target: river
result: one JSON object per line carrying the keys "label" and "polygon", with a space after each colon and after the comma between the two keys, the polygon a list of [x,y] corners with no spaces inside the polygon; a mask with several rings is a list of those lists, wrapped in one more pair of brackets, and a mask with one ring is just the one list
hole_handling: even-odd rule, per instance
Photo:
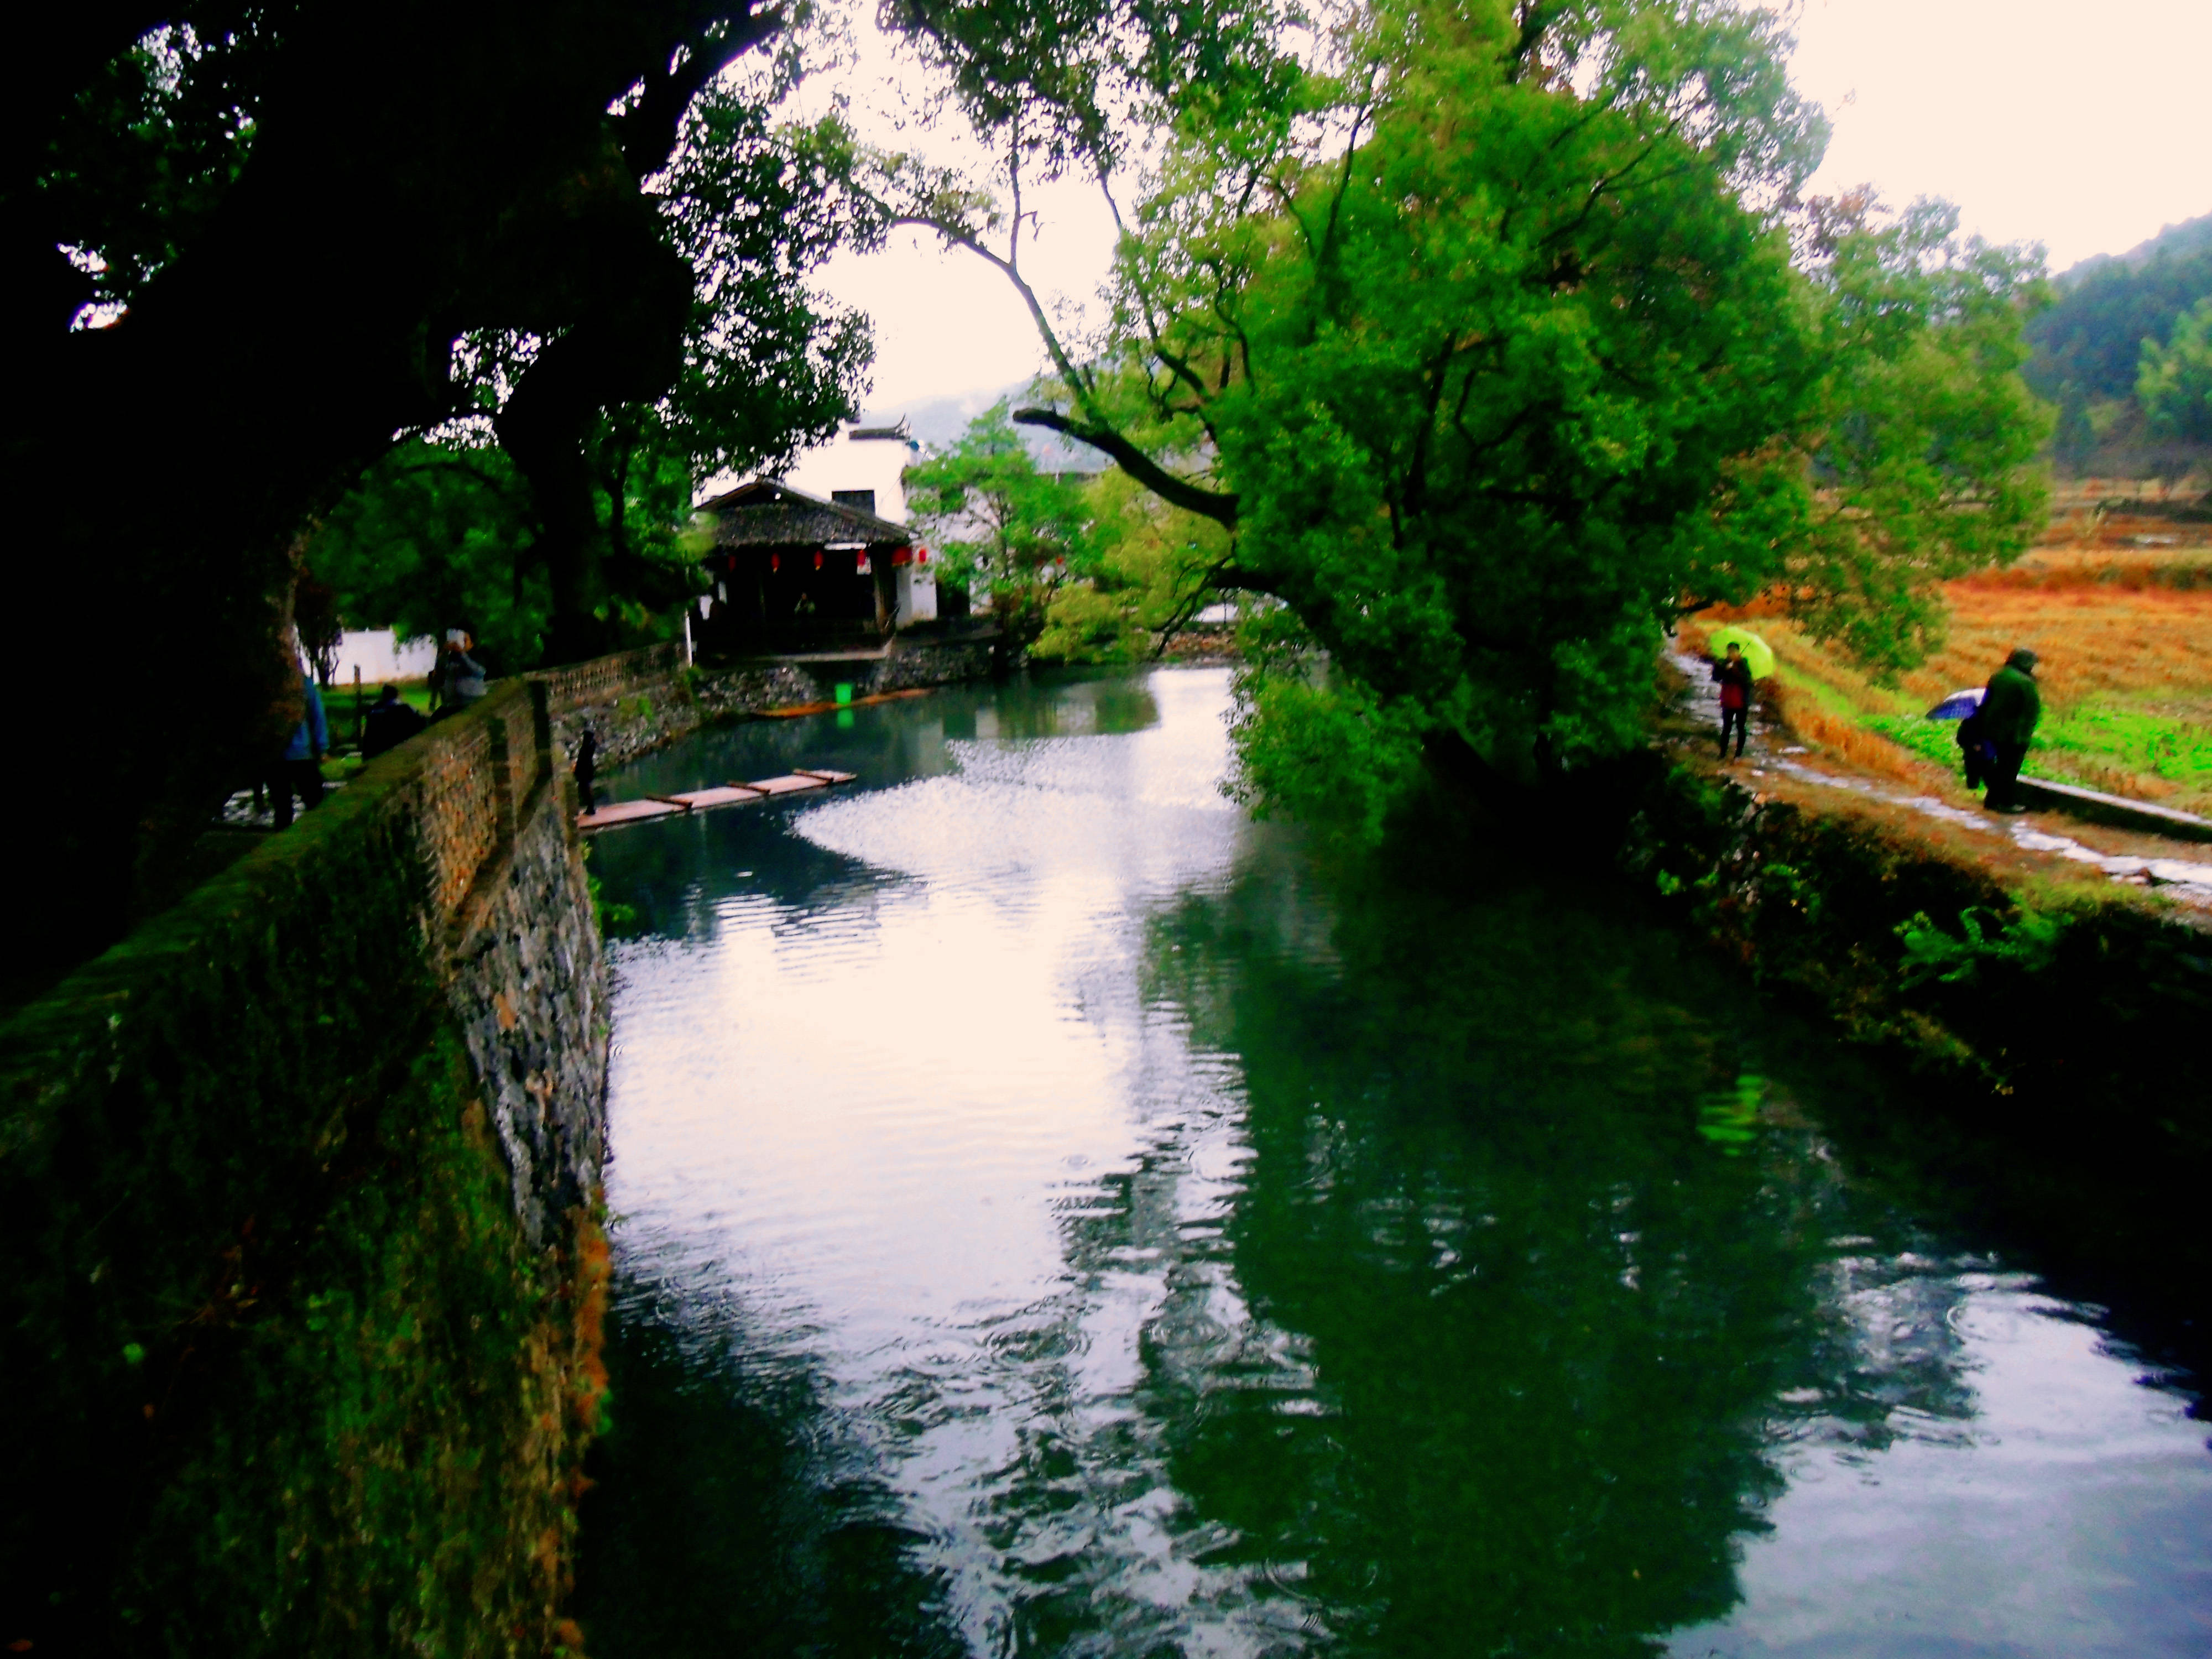
{"label": "river", "polygon": [[597,838],[592,867],[616,906],[609,1202],[615,1252],[611,1417],[586,1500],[578,1606],[593,1659],[736,1655],[2201,1655],[2212,1650],[2212,1462],[2188,1391],[2130,1352],[2101,1311],[2050,1290],[1894,1152],[1896,1119],[1922,1109],[1854,1054],[1759,1008],[1738,978],[1596,880],[1573,885],[1498,855],[1426,868],[1333,869],[1224,799],[1226,674],[1195,670],[1018,684],[704,733],[612,779],[621,797],[823,765],[859,775],[836,796],[639,825]]}

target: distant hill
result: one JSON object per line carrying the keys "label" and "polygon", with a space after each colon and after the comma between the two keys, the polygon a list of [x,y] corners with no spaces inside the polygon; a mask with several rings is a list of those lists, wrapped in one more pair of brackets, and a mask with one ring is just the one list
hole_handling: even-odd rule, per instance
{"label": "distant hill", "polygon": [[2087,401],[2132,398],[2142,339],[2166,339],[2176,317],[2212,292],[2212,214],[2166,228],[2157,236],[2119,256],[2097,256],[2077,264],[2055,279],[2059,296],[2050,308],[2029,322],[2025,331],[2033,353],[2026,374],[2039,394],[2063,404],[2069,390]]}

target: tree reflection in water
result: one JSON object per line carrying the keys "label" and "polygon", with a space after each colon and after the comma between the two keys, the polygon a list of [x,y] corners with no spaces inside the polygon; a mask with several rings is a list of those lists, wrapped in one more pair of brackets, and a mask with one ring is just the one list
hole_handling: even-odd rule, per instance
{"label": "tree reflection in water", "polygon": [[[1735,1090],[1754,1043],[1724,1023],[1733,992],[1660,938],[1559,891],[1512,882],[1453,900],[1433,887],[1370,881],[1335,903],[1327,951],[1293,866],[1251,871],[1226,895],[1189,897],[1152,929],[1149,994],[1186,1012],[1194,1044],[1236,1056],[1248,1103],[1243,1190],[1223,1214],[1220,1272],[1190,1271],[1155,1339],[1151,1413],[1170,1428],[1173,1480],[1194,1510],[1234,1532],[1216,1559],[1250,1561],[1358,1651],[1631,1653],[1671,1628],[1719,1617],[1735,1601],[1733,1548],[1781,1487],[1771,1449],[1796,1431],[1881,1440],[1899,1405],[1936,1423],[1971,1410],[1941,1307],[1881,1323],[1914,1336],[1893,1352],[1864,1340],[1865,1293],[1948,1297],[1949,1282],[1880,1266],[1905,1253],[1895,1223],[1854,1197],[1786,1088],[1768,1089],[1747,1155],[1692,1133],[1702,1094]],[[1295,1333],[1312,1384],[1294,1395],[1224,1357],[1265,1327]]]}

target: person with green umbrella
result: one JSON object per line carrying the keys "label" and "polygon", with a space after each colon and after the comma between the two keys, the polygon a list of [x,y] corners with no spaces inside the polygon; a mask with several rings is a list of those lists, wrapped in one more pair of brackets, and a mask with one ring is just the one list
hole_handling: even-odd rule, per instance
{"label": "person with green umbrella", "polygon": [[1719,684],[1722,721],[1720,734],[1720,757],[1726,761],[1731,727],[1735,734],[1735,758],[1741,759],[1744,751],[1753,676],[1753,667],[1738,640],[1729,639],[1725,646],[1724,655],[1713,663],[1711,678]]}

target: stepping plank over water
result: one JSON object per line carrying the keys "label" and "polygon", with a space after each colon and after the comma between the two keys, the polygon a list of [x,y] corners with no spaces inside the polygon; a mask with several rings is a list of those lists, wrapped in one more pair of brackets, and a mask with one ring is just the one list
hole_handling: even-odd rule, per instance
{"label": "stepping plank over water", "polygon": [[647,796],[641,799],[606,804],[594,811],[579,814],[578,825],[582,830],[593,830],[700,811],[765,799],[781,795],[819,790],[854,781],[855,774],[825,769],[801,769],[790,774],[750,782],[733,781],[695,791]]}

